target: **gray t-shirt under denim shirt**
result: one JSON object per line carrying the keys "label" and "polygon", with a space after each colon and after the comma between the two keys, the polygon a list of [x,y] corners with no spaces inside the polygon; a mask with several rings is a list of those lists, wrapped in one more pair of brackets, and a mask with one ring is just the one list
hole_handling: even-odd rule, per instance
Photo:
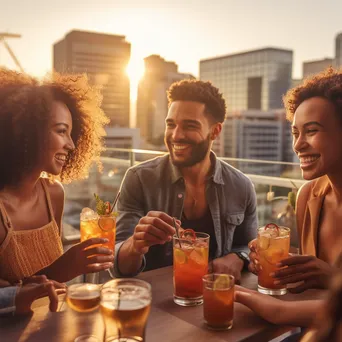
{"label": "gray t-shirt under denim shirt", "polygon": [[[184,180],[179,169],[172,164],[169,154],[155,158],[128,169],[121,186],[121,195],[118,202],[118,212],[115,253],[114,272],[117,277],[123,276],[118,270],[118,253],[124,241],[133,235],[135,227],[143,216],[146,216],[149,211],[162,211],[171,216],[181,219],[185,195],[185,187]],[[206,197],[214,225],[215,235],[217,243],[216,258],[224,256],[233,251],[248,251],[248,242],[255,238],[257,230],[256,194],[251,180],[240,171],[219,159],[211,151],[211,160],[214,167],[212,174],[208,179],[206,191]],[[152,246],[146,254],[141,268],[138,272],[158,268],[172,264],[172,242],[164,245]]]}

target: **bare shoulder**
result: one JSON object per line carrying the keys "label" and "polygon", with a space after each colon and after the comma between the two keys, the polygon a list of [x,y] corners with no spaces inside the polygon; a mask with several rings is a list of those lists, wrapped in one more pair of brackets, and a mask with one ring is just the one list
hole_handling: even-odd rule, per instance
{"label": "bare shoulder", "polygon": [[51,203],[55,214],[55,217],[57,221],[60,219],[63,212],[64,206],[64,199],[65,195],[63,186],[59,181],[55,180],[52,181],[48,179],[44,179],[44,181],[47,186],[48,191],[51,199]]}

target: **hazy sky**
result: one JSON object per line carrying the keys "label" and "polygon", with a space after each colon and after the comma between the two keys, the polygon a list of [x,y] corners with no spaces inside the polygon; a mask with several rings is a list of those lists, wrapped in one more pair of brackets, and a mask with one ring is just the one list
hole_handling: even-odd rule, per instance
{"label": "hazy sky", "polygon": [[[303,61],[321,58],[334,55],[334,40],[337,33],[342,31],[342,0],[222,0],[152,0],[97,0],[87,4],[85,0],[1,0],[0,13],[0,31],[6,31],[22,34],[22,38],[8,41],[27,72],[40,76],[52,68],[52,44],[64,37],[66,33],[73,29],[78,29],[125,35],[132,46],[132,61],[138,71],[143,58],[150,54],[159,54],[166,59],[178,63],[180,72],[190,72],[198,76],[199,59],[267,46],[283,47],[294,51],[294,68],[293,77],[301,77]],[[4,48],[0,45],[0,63],[10,67],[15,67]]]}

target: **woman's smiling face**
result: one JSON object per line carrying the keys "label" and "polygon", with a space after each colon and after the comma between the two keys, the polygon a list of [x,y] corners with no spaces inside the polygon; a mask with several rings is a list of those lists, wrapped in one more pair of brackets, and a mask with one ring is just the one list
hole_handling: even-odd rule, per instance
{"label": "woman's smiling face", "polygon": [[342,171],[342,117],[336,111],[334,104],[325,98],[319,97],[313,97],[302,102],[298,107],[295,113],[292,125],[293,143],[293,148],[300,160],[300,166],[302,170],[303,178],[309,180],[317,178],[324,175],[335,174]]}

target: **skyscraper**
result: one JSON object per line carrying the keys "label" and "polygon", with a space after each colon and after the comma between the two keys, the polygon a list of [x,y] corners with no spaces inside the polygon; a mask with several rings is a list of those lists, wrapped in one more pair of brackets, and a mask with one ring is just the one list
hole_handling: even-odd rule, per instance
{"label": "skyscraper", "polygon": [[106,114],[111,119],[110,126],[129,127],[130,97],[130,86],[128,77],[126,73],[126,67],[130,58],[131,45],[125,40],[125,36],[114,35],[81,31],[74,30],[70,32],[60,41],[54,44],[53,49],[53,69],[61,73],[69,72],[78,73],[87,73],[92,83],[102,87],[103,100],[102,107]]}
{"label": "skyscraper", "polygon": [[292,65],[293,51],[275,48],[264,48],[262,49],[206,59],[200,61],[200,79],[206,81],[212,81],[214,85],[218,87],[226,100],[229,111],[253,109],[262,110],[266,111],[272,109],[282,108],[282,95],[291,87]]}
{"label": "skyscraper", "polygon": [[[292,162],[296,160],[295,155],[292,149],[292,140],[290,123],[286,121],[284,109],[267,111],[254,110],[238,111],[228,113],[227,120],[224,122],[223,129],[217,141],[215,141],[214,150],[219,156],[246,159],[276,161],[285,161]],[[254,162],[246,162],[240,161],[234,164],[234,165],[244,172],[262,175],[280,176],[283,170],[283,166],[271,163],[265,164]]]}
{"label": "skyscraper", "polygon": [[327,68],[334,65],[334,60],[331,58],[326,58],[319,60],[309,61],[303,62],[303,78],[304,78],[308,76],[316,74],[323,71]]}
{"label": "skyscraper", "polygon": [[186,78],[194,78],[190,74],[180,73],[178,71],[178,67],[176,63],[167,61],[158,55],[152,55],[144,58],[145,68],[145,72],[143,77],[139,84],[137,103],[137,125],[140,129],[142,138],[149,144],[158,145],[163,144],[163,140],[165,125],[165,120],[168,110],[167,91],[171,84]]}
{"label": "skyscraper", "polygon": [[342,33],[338,33],[335,39],[335,66],[339,68],[341,68],[342,66]]}

